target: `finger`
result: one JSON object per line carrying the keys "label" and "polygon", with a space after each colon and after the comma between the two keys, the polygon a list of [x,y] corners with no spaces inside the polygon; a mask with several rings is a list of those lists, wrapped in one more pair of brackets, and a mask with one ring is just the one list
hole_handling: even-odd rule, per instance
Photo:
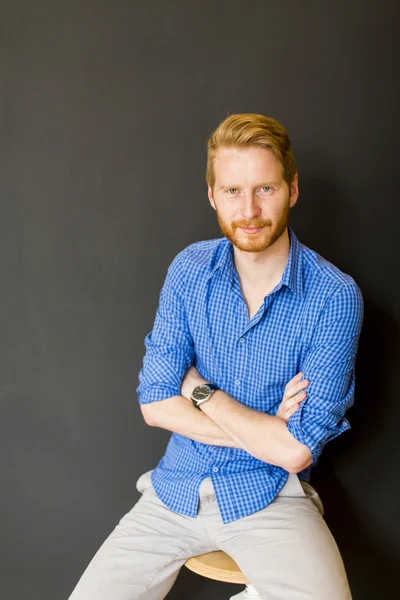
{"label": "finger", "polygon": [[286,393],[286,390],[290,389],[290,387],[298,381],[300,380],[302,374],[301,372],[296,375],[290,380],[289,380],[285,386],[284,390],[285,390]]}
{"label": "finger", "polygon": [[310,383],[308,379],[305,379],[303,380],[297,384],[296,383],[295,390],[296,388],[298,393],[299,392],[302,390],[303,390],[308,387],[309,383]]}
{"label": "finger", "polygon": [[300,381],[302,376],[303,376],[303,372],[301,371],[295,375],[292,379],[288,381],[285,387],[285,390],[290,388],[293,385]]}
{"label": "finger", "polygon": [[287,398],[289,398],[294,397],[297,393],[305,388],[309,385],[309,381],[308,379],[304,379],[293,384],[285,389],[285,394]]}
{"label": "finger", "polygon": [[284,411],[288,410],[289,409],[293,406],[297,404],[306,398],[307,394],[306,392],[299,392],[301,393],[297,394],[293,397],[284,401]]}
{"label": "finger", "polygon": [[284,417],[283,417],[286,422],[290,417],[291,416],[298,410],[299,406],[299,404],[295,404],[292,408],[284,413]]}

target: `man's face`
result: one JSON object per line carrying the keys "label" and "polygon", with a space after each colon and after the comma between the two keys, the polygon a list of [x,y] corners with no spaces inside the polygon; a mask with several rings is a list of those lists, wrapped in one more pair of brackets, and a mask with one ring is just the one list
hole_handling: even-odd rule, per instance
{"label": "man's face", "polygon": [[[296,174],[290,190],[282,175],[282,167],[272,151],[263,148],[253,147],[243,148],[227,147],[218,150],[214,163],[215,183],[213,189],[208,185],[208,195],[211,205],[216,211],[218,221],[222,234],[240,250],[250,252],[262,252],[276,242],[286,230],[290,208],[296,203],[298,195],[298,178]],[[253,231],[246,231],[241,228],[253,228]]]}

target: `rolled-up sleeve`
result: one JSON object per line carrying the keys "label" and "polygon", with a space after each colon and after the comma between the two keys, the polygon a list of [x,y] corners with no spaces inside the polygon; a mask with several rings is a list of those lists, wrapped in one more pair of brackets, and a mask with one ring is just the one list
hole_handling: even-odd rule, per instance
{"label": "rolled-up sleeve", "polygon": [[175,257],[168,270],[159,298],[159,303],[152,331],[147,334],[144,341],[146,351],[143,361],[143,366],[139,373],[139,385],[137,390],[139,404],[146,404],[179,395],[182,381],[185,373],[194,361],[194,344],[189,330],[183,298],[184,288],[184,276],[181,253]]}
{"label": "rolled-up sleeve", "polygon": [[358,285],[354,282],[340,289],[327,302],[320,316],[309,348],[299,370],[303,372],[302,379],[308,379],[310,383],[306,390],[307,396],[295,413],[289,418],[287,424],[289,432],[300,442],[309,448],[314,463],[318,458],[325,444],[350,428],[350,424],[344,416],[347,410],[354,402],[356,354],[363,320],[364,308],[363,298]]}

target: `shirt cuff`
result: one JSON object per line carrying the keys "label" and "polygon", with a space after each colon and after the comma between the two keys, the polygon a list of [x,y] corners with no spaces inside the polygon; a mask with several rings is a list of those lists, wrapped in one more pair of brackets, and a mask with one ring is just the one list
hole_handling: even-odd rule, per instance
{"label": "shirt cuff", "polygon": [[148,404],[157,401],[163,400],[169,398],[173,396],[181,396],[180,388],[172,386],[166,385],[162,385],[158,384],[153,386],[148,387],[141,393],[138,389],[138,400],[139,404]]}
{"label": "shirt cuff", "polygon": [[338,436],[345,431],[351,428],[349,421],[344,416],[334,428],[328,428],[319,427],[313,422],[310,426],[298,413],[302,411],[299,409],[289,419],[287,423],[288,430],[291,434],[295,438],[309,449],[311,453],[313,463],[317,461],[326,443]]}

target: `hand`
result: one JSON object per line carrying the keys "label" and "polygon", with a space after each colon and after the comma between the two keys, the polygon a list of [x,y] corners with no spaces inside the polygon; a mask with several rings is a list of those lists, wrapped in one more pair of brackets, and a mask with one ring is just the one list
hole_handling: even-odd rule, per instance
{"label": "hand", "polygon": [[207,382],[199,373],[196,368],[192,365],[187,371],[184,376],[181,386],[181,395],[189,400],[190,400],[190,396],[195,386],[200,385]]}
{"label": "hand", "polygon": [[306,398],[307,395],[305,391],[299,391],[308,386],[309,382],[307,379],[300,381],[303,374],[304,373],[300,372],[286,384],[283,398],[276,414],[276,415],[287,422],[289,418],[299,407],[299,403]]}

